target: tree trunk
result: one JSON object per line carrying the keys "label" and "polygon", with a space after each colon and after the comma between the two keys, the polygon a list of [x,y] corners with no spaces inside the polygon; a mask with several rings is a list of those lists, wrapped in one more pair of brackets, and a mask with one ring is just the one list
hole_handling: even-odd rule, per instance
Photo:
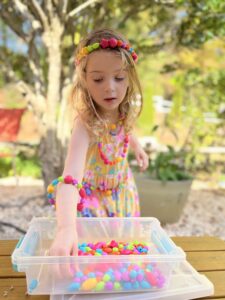
{"label": "tree trunk", "polygon": [[44,182],[45,193],[46,195],[46,190],[49,183],[54,179],[62,175],[64,165],[66,150],[66,145],[63,145],[61,141],[57,138],[57,134],[56,130],[47,130],[46,135],[41,138],[41,140],[39,150],[39,158],[41,162],[42,174]]}
{"label": "tree trunk", "polygon": [[48,54],[49,67],[48,72],[48,86],[46,104],[46,109],[44,117],[45,122],[46,126],[46,130],[43,132],[39,149],[39,158],[41,162],[42,172],[44,182],[45,192],[48,185],[52,180],[62,174],[65,157],[65,150],[66,144],[61,142],[62,139],[58,133],[57,129],[58,117],[58,112],[60,109],[62,93],[60,89],[61,77],[62,63],[61,50],[62,36],[64,28],[60,24],[57,19],[53,19],[52,26],[49,31],[45,32],[43,36],[43,40],[46,46]]}

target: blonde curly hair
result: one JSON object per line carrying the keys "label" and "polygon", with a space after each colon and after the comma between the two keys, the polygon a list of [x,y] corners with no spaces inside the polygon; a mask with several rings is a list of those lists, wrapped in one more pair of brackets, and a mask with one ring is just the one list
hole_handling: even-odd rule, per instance
{"label": "blonde curly hair", "polygon": [[[97,107],[91,97],[89,92],[86,87],[86,81],[85,76],[87,60],[85,56],[76,67],[74,81],[70,96],[70,102],[75,109],[76,113],[76,117],[79,116],[91,136],[98,136],[104,133],[103,131],[107,129],[107,122],[100,117]],[[117,48],[113,49],[109,48],[105,51],[116,51],[121,58],[124,66],[128,72],[129,85],[128,86],[127,92],[123,100],[119,106],[119,112],[123,117],[125,133],[129,133],[132,129],[137,118],[141,112],[143,104],[142,89],[138,77],[134,61],[130,53],[126,50],[122,48]],[[82,48],[101,41],[102,38],[107,39],[114,38],[118,40],[121,40],[126,43],[129,43],[121,34],[111,29],[99,29],[91,32],[87,37],[80,41],[75,52],[75,59]],[[137,96],[140,104],[136,105]]]}

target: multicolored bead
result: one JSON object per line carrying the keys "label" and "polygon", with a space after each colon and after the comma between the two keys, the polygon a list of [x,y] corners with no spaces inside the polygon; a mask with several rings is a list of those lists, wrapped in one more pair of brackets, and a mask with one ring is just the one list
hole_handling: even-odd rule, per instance
{"label": "multicolored bead", "polygon": [[109,48],[115,49],[116,47],[126,49],[131,55],[134,61],[136,61],[138,57],[129,43],[127,44],[120,40],[114,39],[116,38],[111,38],[108,40],[103,38],[99,43],[95,43],[82,48],[77,55],[75,59],[76,66],[77,65],[79,64],[81,59],[86,56],[93,51],[98,49],[100,48],[104,49]]}
{"label": "multicolored bead", "polygon": [[129,136],[130,135],[126,134],[124,139],[124,143],[122,153],[119,157],[117,157],[113,160],[109,160],[106,156],[102,149],[103,147],[101,142],[98,143],[98,147],[100,158],[103,160],[104,164],[109,165],[115,165],[117,163],[121,162],[126,156],[127,151],[128,151]]}
{"label": "multicolored bead", "polygon": [[[79,193],[80,198],[80,202],[77,205],[77,209],[79,212],[83,212],[85,213],[87,217],[89,216],[89,212],[88,211],[84,212],[85,205],[85,198],[90,197],[94,191],[105,193],[106,196],[110,196],[114,193],[115,195],[119,189],[123,188],[124,184],[120,183],[117,188],[108,188],[105,182],[103,182],[100,186],[96,187],[86,182],[80,183],[70,175],[66,175],[68,176],[62,177],[62,176],[55,179],[51,182],[47,188],[47,197],[50,205],[54,205],[56,208],[56,203],[55,199],[54,194],[56,187],[59,183],[70,184],[77,188]],[[120,160],[122,159],[120,158],[116,158]],[[115,214],[111,215],[113,217],[114,215]]]}

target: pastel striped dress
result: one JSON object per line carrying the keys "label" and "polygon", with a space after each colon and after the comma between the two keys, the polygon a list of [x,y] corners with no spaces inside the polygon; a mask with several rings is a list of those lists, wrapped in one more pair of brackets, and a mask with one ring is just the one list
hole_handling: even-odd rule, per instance
{"label": "pastel striped dress", "polygon": [[[84,175],[83,178],[83,183],[91,184],[91,185],[98,189],[94,189],[91,194],[85,197],[84,206],[82,212],[78,212],[78,217],[136,217],[140,216],[139,198],[133,175],[128,163],[127,157],[124,158],[119,162],[114,165],[105,164],[100,155],[98,144],[98,141],[90,143],[87,155]],[[112,135],[110,132],[102,137],[101,141],[102,143],[102,150],[109,160],[112,161],[122,154],[125,135],[123,126],[121,124],[116,135]],[[110,193],[106,191],[110,189]]]}

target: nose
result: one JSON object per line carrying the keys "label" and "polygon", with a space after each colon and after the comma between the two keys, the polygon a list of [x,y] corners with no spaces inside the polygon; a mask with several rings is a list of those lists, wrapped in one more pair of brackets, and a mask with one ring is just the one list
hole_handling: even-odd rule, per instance
{"label": "nose", "polygon": [[105,81],[105,85],[104,88],[105,92],[113,92],[115,89],[115,83],[113,79],[108,79]]}

